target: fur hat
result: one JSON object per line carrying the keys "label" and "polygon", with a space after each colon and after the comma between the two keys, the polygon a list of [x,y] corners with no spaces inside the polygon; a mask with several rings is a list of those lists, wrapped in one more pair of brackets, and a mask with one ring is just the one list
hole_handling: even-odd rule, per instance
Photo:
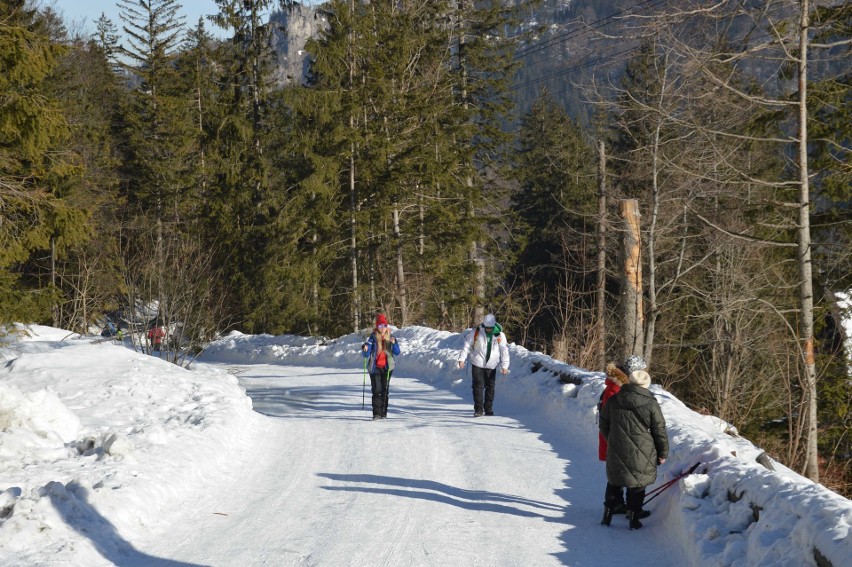
{"label": "fur hat", "polygon": [[645,360],[641,356],[633,354],[633,355],[628,356],[624,363],[624,367],[627,371],[629,373],[639,370],[643,370],[647,369],[647,364]]}
{"label": "fur hat", "polygon": [[388,321],[385,315],[386,314],[381,313],[377,315],[376,320],[376,328],[380,325],[388,325]]}
{"label": "fur hat", "polygon": [[647,389],[651,384],[651,378],[649,374],[643,370],[636,370],[631,373],[629,379],[630,383]]}
{"label": "fur hat", "polygon": [[484,327],[494,327],[496,324],[496,319],[494,315],[490,313],[484,317],[483,324]]}
{"label": "fur hat", "polygon": [[622,385],[627,384],[629,380],[628,376],[613,362],[608,362],[605,369],[607,377],[617,384]]}

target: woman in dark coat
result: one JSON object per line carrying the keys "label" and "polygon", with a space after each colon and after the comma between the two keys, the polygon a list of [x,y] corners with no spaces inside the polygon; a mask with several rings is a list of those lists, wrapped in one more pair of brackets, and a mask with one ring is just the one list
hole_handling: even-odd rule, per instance
{"label": "woman in dark coat", "polygon": [[[646,488],[656,480],[656,468],[668,457],[668,443],[665,421],[658,403],[648,389],[652,380],[647,372],[639,370],[630,374],[629,383],[621,387],[619,393],[612,397],[602,409],[599,422],[600,431],[607,442],[606,472],[608,484],[614,487],[626,487],[628,515],[630,519],[630,529],[640,529],[642,525],[639,519],[648,515],[642,508]],[[612,508],[605,504],[603,524],[608,525],[613,513]]]}
{"label": "woman in dark coat", "polygon": [[[621,387],[629,382],[627,374],[617,365],[613,362],[606,363],[606,371],[605,388],[601,396],[599,408],[599,412],[615,394],[619,392]],[[605,508],[610,508],[613,514],[623,514],[626,510],[626,506],[623,487],[619,486],[613,486],[607,483],[605,494]],[[607,443],[603,434],[599,432],[599,461],[606,461],[607,449]]]}

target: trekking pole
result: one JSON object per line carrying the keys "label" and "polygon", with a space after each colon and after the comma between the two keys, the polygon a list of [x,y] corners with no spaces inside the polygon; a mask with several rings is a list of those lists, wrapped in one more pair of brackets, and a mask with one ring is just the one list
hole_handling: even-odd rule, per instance
{"label": "trekking pole", "polygon": [[681,479],[693,473],[701,463],[699,461],[689,469],[676,477],[658,487],[647,494],[643,504],[646,504],[658,496],[664,491]]}
{"label": "trekking pole", "polygon": [[364,409],[365,399],[366,372],[367,360],[368,359],[364,358],[364,370],[363,374],[362,391],[362,410]]}

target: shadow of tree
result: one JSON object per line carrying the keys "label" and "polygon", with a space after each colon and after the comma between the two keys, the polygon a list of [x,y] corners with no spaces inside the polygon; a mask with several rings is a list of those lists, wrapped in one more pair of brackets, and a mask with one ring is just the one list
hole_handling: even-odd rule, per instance
{"label": "shadow of tree", "polygon": [[[321,473],[317,475],[334,481],[355,483],[359,485],[345,486],[324,486],[323,489],[335,491],[355,491],[384,494],[435,501],[471,510],[495,512],[528,517],[546,517],[546,516],[512,506],[516,505],[553,511],[563,510],[561,506],[516,496],[478,490],[463,489],[434,481],[364,474],[345,474]],[[380,485],[384,486],[358,486],[363,484]]]}

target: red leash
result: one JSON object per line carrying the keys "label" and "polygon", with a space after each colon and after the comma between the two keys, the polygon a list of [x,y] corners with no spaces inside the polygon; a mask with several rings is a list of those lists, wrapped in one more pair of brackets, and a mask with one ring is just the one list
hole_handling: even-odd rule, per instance
{"label": "red leash", "polygon": [[681,479],[693,473],[701,463],[699,462],[694,465],[689,469],[678,476],[663,484],[646,494],[646,498],[643,504],[646,504],[658,496],[664,491]]}

